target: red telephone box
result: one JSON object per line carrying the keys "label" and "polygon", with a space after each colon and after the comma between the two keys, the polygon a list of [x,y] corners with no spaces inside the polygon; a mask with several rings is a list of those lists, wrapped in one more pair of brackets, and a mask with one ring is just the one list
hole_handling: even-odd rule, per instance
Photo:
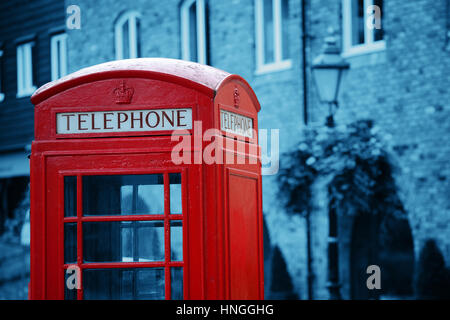
{"label": "red telephone box", "polygon": [[260,107],[254,92],[243,78],[205,65],[170,59],[148,58],[114,61],[83,69],[38,89],[31,99],[35,107],[35,140],[32,144],[31,165],[31,272],[30,295],[31,299],[264,299],[262,229],[261,167],[257,142],[257,114]]}

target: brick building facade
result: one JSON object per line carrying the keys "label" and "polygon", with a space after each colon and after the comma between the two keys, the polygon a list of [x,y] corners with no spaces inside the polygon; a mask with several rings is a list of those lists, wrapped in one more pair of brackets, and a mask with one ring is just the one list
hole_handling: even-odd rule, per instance
{"label": "brick building facade", "polygon": [[[358,119],[373,119],[390,140],[394,150],[394,157],[399,169],[396,178],[402,201],[406,209],[412,233],[416,261],[426,239],[435,239],[448,265],[450,264],[450,235],[449,168],[448,159],[450,155],[450,150],[445,141],[450,132],[449,113],[450,109],[449,72],[450,53],[448,49],[449,1],[393,1],[385,0],[383,7],[382,23],[384,34],[385,49],[361,54],[349,55],[345,57],[351,66],[342,86],[340,101],[341,106],[336,115],[336,123],[348,123]],[[309,34],[314,35],[310,43],[312,57],[320,51],[321,41],[328,26],[340,30],[339,35],[343,35],[343,1],[310,1],[309,13]],[[343,235],[341,265],[349,261],[347,254],[351,235]],[[344,293],[350,291],[347,272],[341,275]],[[326,220],[326,214],[322,211],[320,215]],[[313,93],[311,99],[316,99]],[[351,221],[345,222],[351,225]]]}
{"label": "brick building facade", "polygon": [[[329,26],[333,28],[338,39],[344,45],[354,28],[343,17],[350,13],[364,17],[363,10],[349,11],[349,3],[355,5],[380,4],[382,11],[382,34],[371,34],[373,45],[364,46],[368,39],[360,37],[361,46],[350,44],[344,54],[351,67],[343,83],[336,120],[340,124],[347,124],[359,119],[372,118],[391,141],[400,170],[397,176],[401,196],[407,212],[414,242],[415,259],[427,238],[435,238],[449,266],[450,264],[450,203],[448,196],[450,168],[448,162],[450,147],[445,142],[450,130],[448,119],[450,110],[448,32],[449,34],[448,0],[418,0],[412,1],[288,0],[259,1],[247,0],[206,1],[152,0],[121,1],[109,0],[99,1],[78,0],[66,2],[66,6],[75,5],[80,7],[81,29],[67,30],[68,71],[72,72],[84,67],[116,59],[118,42],[126,36],[136,36],[136,41],[129,41],[121,48],[123,56],[182,58],[189,54],[215,67],[243,76],[254,89],[262,107],[259,116],[260,129],[279,129],[279,155],[296,147],[304,126],[322,126],[327,111],[318,102],[309,67],[314,57],[319,54]],[[273,291],[271,270],[281,270],[270,262],[271,248],[278,247],[286,263],[287,278],[293,292],[303,299],[308,298],[308,281],[305,219],[287,215],[278,200],[276,175],[266,175],[263,180],[263,206],[267,228],[266,239],[270,239],[271,245],[267,246],[266,287],[267,297],[293,297],[287,293],[277,295]],[[327,195],[324,191],[325,181],[319,181],[314,187],[314,211],[311,219],[313,299],[328,299],[327,282]],[[354,238],[352,234],[354,220],[344,218],[340,224],[340,267],[343,298],[351,298],[350,252]],[[195,51],[182,34],[188,26],[197,30]],[[183,18],[189,17],[195,12],[196,23]],[[123,34],[118,41],[117,25]],[[304,56],[307,64],[306,73],[303,68]],[[198,30],[204,26],[204,35]],[[305,99],[308,103],[305,114]]]}

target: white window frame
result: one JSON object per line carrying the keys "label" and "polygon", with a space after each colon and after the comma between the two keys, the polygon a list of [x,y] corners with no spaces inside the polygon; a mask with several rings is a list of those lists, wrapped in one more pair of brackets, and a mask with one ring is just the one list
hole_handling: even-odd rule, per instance
{"label": "white window frame", "polygon": [[33,72],[33,64],[32,49],[35,44],[34,41],[18,44],[16,49],[17,57],[17,93],[16,97],[19,98],[30,96],[33,94],[37,87],[34,85]]}
{"label": "white window frame", "polygon": [[0,49],[0,102],[2,102],[4,100],[5,96],[3,92],[1,91],[3,82],[2,75],[2,68],[1,70],[2,64],[3,51],[4,50]]}
{"label": "white window frame", "polygon": [[182,60],[193,61],[190,55],[190,27],[189,10],[191,6],[195,3],[196,7],[196,19],[197,41],[197,62],[203,64],[207,64],[206,43],[206,13],[205,0],[185,0],[182,4],[180,10],[181,24],[180,22],[181,32],[181,50]]}
{"label": "white window frame", "polygon": [[[67,34],[63,33],[62,34],[58,34],[51,37],[51,80],[53,81],[58,79],[67,74]],[[59,52],[57,51],[59,47]]]}
{"label": "white window frame", "polygon": [[292,63],[291,59],[287,59],[283,60],[282,48],[283,48],[282,42],[283,40],[282,24],[281,0],[272,0],[274,32],[274,62],[268,63],[264,63],[265,57],[264,46],[265,48],[264,29],[264,15],[263,0],[255,0],[255,14],[256,48],[256,74],[260,74],[288,69],[292,67]]}
{"label": "white window frame", "polygon": [[370,53],[385,50],[386,46],[386,43],[384,39],[382,40],[374,41],[373,37],[374,35],[374,30],[370,30],[366,25],[367,17],[367,7],[373,5],[373,0],[364,0],[364,35],[365,43],[356,45],[352,45],[352,0],[342,0],[343,42],[343,51],[342,56],[345,57]]}
{"label": "white window frame", "polygon": [[137,20],[141,18],[141,15],[136,11],[130,11],[122,14],[116,22],[114,27],[115,39],[115,54],[117,60],[124,59],[123,36],[123,25],[128,21],[128,26],[129,53],[129,58],[138,58],[138,39]]}

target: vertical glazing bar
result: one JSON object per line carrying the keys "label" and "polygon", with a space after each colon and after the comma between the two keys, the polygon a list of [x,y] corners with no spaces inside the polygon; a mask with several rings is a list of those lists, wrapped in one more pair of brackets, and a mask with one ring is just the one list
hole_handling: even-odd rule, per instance
{"label": "vertical glazing bar", "polygon": [[170,272],[170,268],[168,264],[170,260],[171,251],[170,244],[170,222],[169,218],[170,210],[170,192],[169,175],[166,171],[164,174],[164,212],[165,246],[165,296],[166,300],[171,300],[171,285]]}
{"label": "vertical glazing bar", "polygon": [[80,276],[79,281],[80,288],[77,293],[77,299],[82,301],[83,297],[83,283],[82,278],[83,276],[81,266],[83,262],[83,250],[82,243],[83,245],[82,236],[82,224],[81,220],[82,216],[82,176],[77,174],[77,264],[79,268]]}
{"label": "vertical glazing bar", "polygon": [[[138,249],[139,241],[138,236],[139,238],[138,222],[136,221],[132,221],[131,224],[131,229],[133,242],[132,255],[132,261],[139,261],[139,254]],[[138,185],[134,184],[133,186],[132,197],[132,213],[135,214],[137,213],[138,191]],[[136,276],[136,274],[133,275]]]}
{"label": "vertical glazing bar", "polygon": [[[182,216],[182,239],[183,247],[182,245],[183,269],[182,267],[183,273],[182,281],[183,283],[183,299],[189,299],[188,289],[189,285],[187,283],[189,277],[186,276],[186,274],[189,270],[188,261],[187,256],[188,258],[188,243],[186,235],[188,234],[187,229],[188,222],[187,207],[187,194],[188,194],[187,190],[186,173],[186,168],[181,173],[181,186]],[[204,274],[203,262],[200,267],[202,269],[200,273]],[[202,288],[204,288],[203,277],[202,278]],[[203,249],[199,248],[201,250]]]}
{"label": "vertical glazing bar", "polygon": [[[65,223],[64,225],[65,207],[65,185],[64,176],[60,175],[58,179],[58,215],[60,219],[59,233],[58,238],[61,244],[58,249],[60,253],[59,258],[62,263],[61,267],[62,271],[62,275],[58,273],[58,279],[65,279],[65,274],[64,276],[65,271],[64,266],[65,261],[64,256],[65,249],[64,247],[65,243],[64,236]],[[63,286],[58,287],[58,296],[61,296],[63,301],[65,298],[65,291],[66,281],[64,281]]]}

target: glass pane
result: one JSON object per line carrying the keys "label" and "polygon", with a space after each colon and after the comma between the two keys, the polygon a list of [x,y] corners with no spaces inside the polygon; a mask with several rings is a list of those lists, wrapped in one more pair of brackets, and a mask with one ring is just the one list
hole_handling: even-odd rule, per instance
{"label": "glass pane", "polygon": [[169,175],[170,189],[170,213],[175,214],[182,214],[182,202],[181,181],[181,174],[179,173],[170,173]]}
{"label": "glass pane", "polygon": [[136,18],[136,40],[137,50],[136,55],[137,53],[137,58],[141,57],[141,41],[140,30],[141,28],[140,23],[140,19],[138,18]]}
{"label": "glass pane", "polygon": [[175,268],[171,268],[171,299],[174,300],[182,300],[183,298],[183,268],[181,267],[177,267]]}
{"label": "glass pane", "polygon": [[83,215],[119,215],[142,214],[164,214],[164,186],[162,174],[153,174],[151,175],[116,175],[94,176],[83,176]]}
{"label": "glass pane", "polygon": [[373,3],[375,5],[379,7],[380,9],[381,28],[379,29],[375,28],[374,31],[374,41],[378,41],[383,39],[384,34],[383,29],[382,14],[383,16],[383,0],[374,0]]}
{"label": "glass pane", "polygon": [[132,205],[133,207],[133,186],[129,185],[124,185],[126,186],[121,186],[120,190],[121,206],[121,212],[124,213],[128,212],[131,213],[133,212]]}
{"label": "glass pane", "polygon": [[134,234],[132,226],[132,222],[122,222],[121,238],[122,256],[122,262],[132,262],[134,254],[133,253],[134,242],[133,240]]}
{"label": "glass pane", "polygon": [[127,59],[130,58],[129,38],[129,20],[127,20],[123,25],[122,29],[123,43],[122,41],[123,55],[123,59]]}
{"label": "glass pane", "polygon": [[334,69],[317,68],[313,70],[313,75],[315,80],[317,91],[318,89],[320,100],[326,102],[335,101],[336,98],[337,88],[340,79],[339,78],[340,75],[338,70]]}
{"label": "glass pane", "polygon": [[274,62],[274,28],[273,13],[273,9],[272,0],[263,0],[263,12],[264,18],[263,16],[264,32],[264,63],[269,63]]}
{"label": "glass pane", "polygon": [[137,299],[157,300],[161,300],[165,299],[165,287],[164,268],[154,268],[150,269],[137,269]]}
{"label": "glass pane", "polygon": [[364,37],[364,0],[352,0],[352,45],[354,45],[363,44],[365,40]]}
{"label": "glass pane", "polygon": [[77,224],[75,223],[65,223],[64,226],[64,261],[66,264],[71,263],[75,263],[77,260]]}
{"label": "glass pane", "polygon": [[56,42],[55,40],[56,48],[56,62],[57,60],[56,67],[57,77],[60,78],[61,76],[61,40],[57,40]]}
{"label": "glass pane", "polygon": [[153,185],[138,185],[137,195],[138,201],[137,200],[136,205],[135,214],[145,214],[149,212],[153,214],[164,214],[164,186],[161,175],[161,183]]}
{"label": "glass pane", "polygon": [[[76,288],[70,289],[68,288],[67,281],[69,277],[74,275],[73,271],[70,272],[72,273],[67,273],[67,270],[64,270],[64,299],[67,300],[77,300],[77,290]],[[73,279],[72,277],[71,280]]]}
{"label": "glass pane", "polygon": [[83,222],[83,250],[85,262],[120,262],[143,261],[164,261],[164,225],[163,221],[151,221],[147,222],[141,221],[119,221],[115,222]]}
{"label": "glass pane", "polygon": [[76,195],[77,189],[76,176],[65,176],[64,179],[64,216],[67,217],[76,216],[77,209],[76,202]]}
{"label": "glass pane", "polygon": [[281,0],[282,23],[282,59],[284,60],[289,58],[289,47],[288,45],[289,31],[288,27],[289,19],[288,0]]}
{"label": "glass pane", "polygon": [[154,221],[150,222],[140,222],[140,226],[138,230],[138,239],[137,254],[135,257],[135,261],[139,261],[143,262],[148,261],[164,261],[164,225],[163,221]]}
{"label": "glass pane", "polygon": [[198,61],[197,46],[197,17],[196,6],[196,2],[195,0],[191,6],[190,5],[189,12],[189,45],[190,53],[189,51],[191,61]]}
{"label": "glass pane", "polygon": [[174,261],[183,261],[183,238],[182,221],[171,221],[170,226],[171,226],[170,231],[171,253],[171,260]]}
{"label": "glass pane", "polygon": [[120,273],[121,279],[120,295],[120,299],[126,300],[130,300],[134,298],[134,270],[131,269],[127,270],[125,269]]}
{"label": "glass pane", "polygon": [[165,288],[164,273],[164,268],[148,268],[142,269],[86,269],[83,273],[83,277],[84,299],[88,300],[123,299],[131,299],[135,300],[144,299],[164,299],[165,295],[164,288]]}

